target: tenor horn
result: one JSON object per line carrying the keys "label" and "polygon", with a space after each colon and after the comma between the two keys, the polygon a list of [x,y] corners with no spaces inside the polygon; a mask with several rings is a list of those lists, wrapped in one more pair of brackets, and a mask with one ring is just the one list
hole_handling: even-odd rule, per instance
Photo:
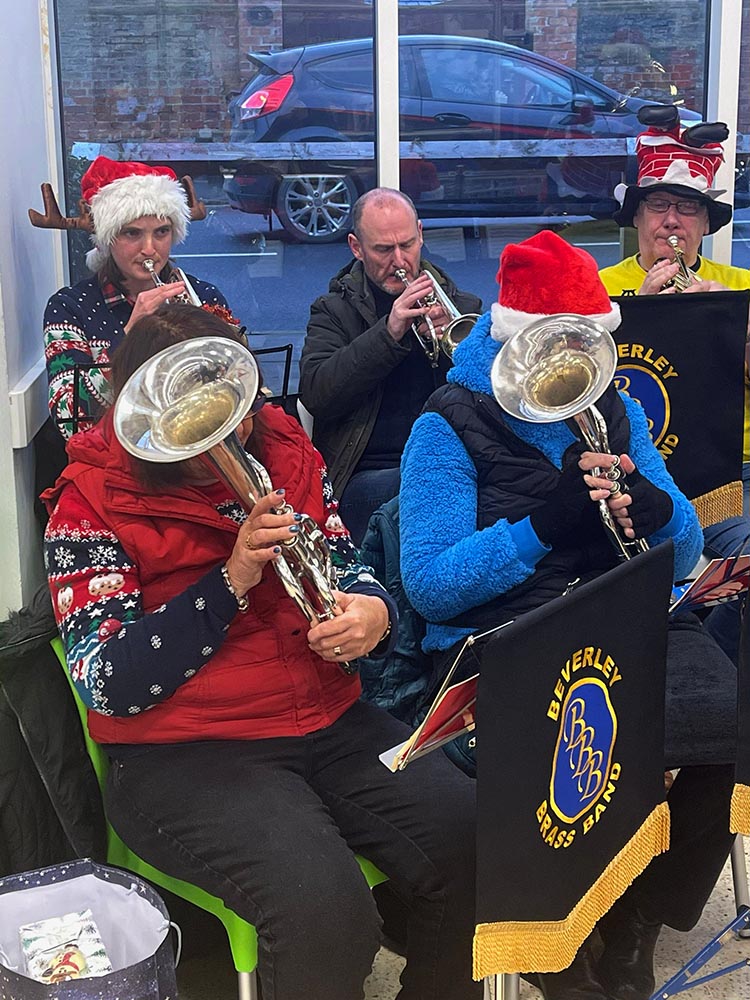
{"label": "tenor horn", "polygon": [[[251,353],[239,343],[224,338],[204,337],[169,346],[144,363],[128,380],[114,405],[114,432],[125,450],[135,457],[149,462],[172,463],[197,457],[232,490],[248,513],[261,498],[273,490],[266,468],[244,449],[235,432],[257,397],[260,386],[259,370]],[[333,592],[334,573],[327,541],[317,523],[303,512],[297,535],[281,543],[281,555],[272,563],[285,589],[310,625],[334,617],[336,602]],[[292,507],[286,503],[274,509],[277,514],[291,513]],[[341,668],[352,674],[356,668],[344,662]]]}
{"label": "tenor horn", "polygon": [[[535,321],[511,335],[496,356],[491,371],[492,390],[496,400],[505,411],[522,420],[543,423],[572,419],[582,440],[592,452],[610,453],[606,422],[595,405],[612,381],[617,364],[617,351],[613,338],[602,325],[575,314],[560,314]],[[598,505],[602,523],[620,558],[626,560],[649,548],[644,539],[627,539],[618,527],[605,500],[600,500]],[[628,490],[619,463],[604,476],[612,481],[612,495]],[[595,467],[590,474],[601,475],[601,470]]]}

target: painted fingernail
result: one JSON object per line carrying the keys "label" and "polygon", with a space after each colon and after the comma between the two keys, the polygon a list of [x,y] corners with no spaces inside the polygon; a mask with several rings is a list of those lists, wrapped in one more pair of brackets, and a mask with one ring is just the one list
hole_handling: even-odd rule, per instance
{"label": "painted fingernail", "polygon": [[273,551],[275,554],[279,554],[281,552],[281,548],[279,546],[275,546],[273,549]]}
{"label": "painted fingernail", "polygon": [[276,490],[277,495],[282,496],[285,494],[285,489],[283,488]]}
{"label": "painted fingernail", "polygon": [[300,530],[298,525],[291,525],[293,526],[289,526],[289,532],[292,533],[296,533]]}
{"label": "painted fingernail", "polygon": [[298,522],[302,521],[303,515],[300,513],[295,513],[294,516],[294,520]]}

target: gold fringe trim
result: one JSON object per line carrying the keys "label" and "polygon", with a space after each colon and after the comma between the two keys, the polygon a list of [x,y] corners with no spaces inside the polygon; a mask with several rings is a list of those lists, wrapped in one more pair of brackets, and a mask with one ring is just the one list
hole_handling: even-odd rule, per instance
{"label": "gold fringe trim", "polygon": [[473,949],[473,978],[478,981],[487,976],[507,973],[560,971],[570,965],[579,947],[599,920],[656,855],[669,849],[670,818],[668,804],[664,801],[656,806],[630,840],[610,862],[594,884],[565,919],[558,921],[510,921],[479,924],[475,930]]}
{"label": "gold fringe trim", "polygon": [[691,499],[697,513],[701,526],[705,528],[734,516],[740,516],[743,512],[743,493],[741,481],[737,481],[722,486],[710,492]]}
{"label": "gold fringe trim", "polygon": [[735,784],[732,795],[730,811],[730,832],[745,835],[750,834],[750,786],[742,784]]}

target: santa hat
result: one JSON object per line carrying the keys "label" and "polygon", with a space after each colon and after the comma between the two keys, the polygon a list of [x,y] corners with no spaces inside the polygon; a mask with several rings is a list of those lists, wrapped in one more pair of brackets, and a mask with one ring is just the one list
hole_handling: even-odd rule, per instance
{"label": "santa hat", "polygon": [[186,192],[172,168],[141,163],[115,161],[99,155],[84,174],[81,183],[83,201],[89,206],[93,224],[92,241],[95,247],[85,256],[89,269],[96,272],[107,259],[110,247],[125,225],[145,216],[153,216],[171,221],[173,229],[173,243],[179,243],[185,238],[191,213]]}
{"label": "santa hat", "polygon": [[[712,140],[727,138],[728,132],[725,123],[706,123],[682,129],[677,113],[668,127],[658,124],[652,125],[636,139],[636,154],[638,166],[637,185],[618,184],[613,193],[622,206],[613,216],[619,226],[632,226],[637,207],[646,195],[656,190],[701,201],[706,206],[709,222],[708,232],[713,233],[728,223],[732,216],[732,206],[716,200],[725,190],[712,187],[719,166],[724,160],[721,142]],[[644,111],[654,111],[647,107]]]}
{"label": "santa hat", "polygon": [[597,262],[587,252],[570,244],[551,231],[545,230],[518,244],[507,244],[501,255],[497,279],[500,286],[498,301],[491,306],[491,334],[494,339],[504,341],[513,333],[534,321],[558,314],[572,314],[586,317],[612,332],[621,324],[619,305],[611,301],[598,273]]}

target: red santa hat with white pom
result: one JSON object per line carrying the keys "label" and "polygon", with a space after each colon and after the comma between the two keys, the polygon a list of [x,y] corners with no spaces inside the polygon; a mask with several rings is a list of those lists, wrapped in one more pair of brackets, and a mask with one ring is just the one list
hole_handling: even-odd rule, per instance
{"label": "red santa hat with white pom", "polygon": [[497,279],[500,286],[498,301],[491,306],[491,335],[495,340],[504,341],[513,333],[534,321],[558,314],[574,314],[586,317],[612,332],[621,324],[620,305],[611,301],[598,273],[598,265],[594,258],[584,250],[573,246],[551,231],[544,230],[520,243],[506,246],[501,255]]}
{"label": "red santa hat with white pom", "polygon": [[96,272],[106,260],[112,243],[127,224],[145,216],[153,216],[171,221],[173,229],[173,243],[179,243],[186,237],[189,221],[205,218],[205,205],[197,199],[191,179],[185,176],[179,180],[171,167],[154,166],[134,161],[115,161],[99,155],[83,175],[78,217],[62,217],[50,184],[42,184],[45,215],[29,209],[29,216],[33,225],[41,228],[82,229],[90,233],[95,247],[85,256],[89,269]]}

